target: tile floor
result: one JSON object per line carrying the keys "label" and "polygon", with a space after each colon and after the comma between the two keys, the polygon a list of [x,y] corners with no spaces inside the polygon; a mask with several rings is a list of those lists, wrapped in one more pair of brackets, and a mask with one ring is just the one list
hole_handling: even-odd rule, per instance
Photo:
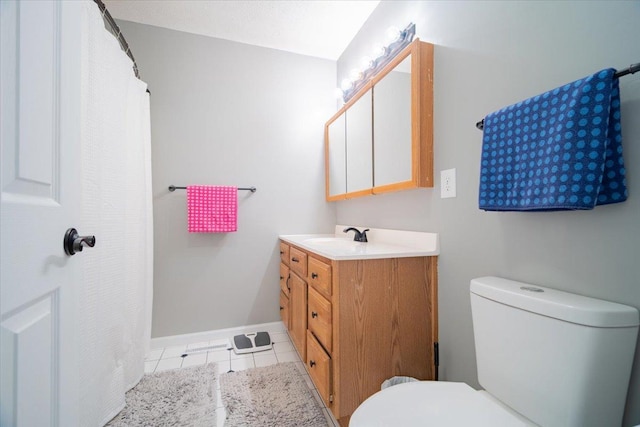
{"label": "tile floor", "polygon": [[[159,372],[165,370],[182,368],[216,362],[220,374],[225,373],[231,368],[234,372],[256,367],[261,367],[284,362],[296,362],[296,367],[302,374],[311,392],[322,408],[329,427],[340,427],[331,413],[324,404],[305,369],[304,365],[294,348],[286,331],[279,332],[269,332],[274,346],[271,350],[238,355],[232,350],[228,350],[232,337],[226,339],[192,343],[185,345],[153,349],[145,361],[145,373]],[[227,413],[223,407],[218,384],[217,412],[218,418],[217,426],[222,427]],[[186,358],[181,356],[187,354]]]}

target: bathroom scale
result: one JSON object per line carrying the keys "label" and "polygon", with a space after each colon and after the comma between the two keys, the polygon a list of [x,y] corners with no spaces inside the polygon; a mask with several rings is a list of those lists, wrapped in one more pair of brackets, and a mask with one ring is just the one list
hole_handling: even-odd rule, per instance
{"label": "bathroom scale", "polygon": [[234,336],[232,341],[235,354],[242,354],[263,351],[272,349],[272,342],[268,332],[253,332]]}

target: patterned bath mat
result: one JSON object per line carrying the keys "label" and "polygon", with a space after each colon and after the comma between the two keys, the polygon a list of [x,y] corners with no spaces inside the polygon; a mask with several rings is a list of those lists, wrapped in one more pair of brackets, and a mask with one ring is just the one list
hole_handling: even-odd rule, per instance
{"label": "patterned bath mat", "polygon": [[227,412],[225,427],[297,427],[301,426],[310,427],[326,427],[330,425],[327,421],[319,404],[313,396],[302,375],[296,367],[295,361],[220,375],[220,384],[222,400]]}
{"label": "patterned bath mat", "polygon": [[132,389],[126,393],[126,406],[119,414],[108,423],[106,427],[161,426],[215,426],[217,421],[216,414],[216,394],[217,368],[215,363],[189,368],[177,369],[144,375],[140,382]]}

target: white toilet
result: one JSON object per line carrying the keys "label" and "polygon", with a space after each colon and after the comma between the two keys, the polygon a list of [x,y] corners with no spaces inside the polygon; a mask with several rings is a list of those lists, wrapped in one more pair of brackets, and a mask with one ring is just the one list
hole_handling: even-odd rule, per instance
{"label": "white toilet", "polygon": [[621,426],[638,332],[639,316],[636,308],[495,277],[484,277],[471,280],[470,291],[479,382],[485,390],[477,391],[463,383],[425,381],[406,383],[389,387],[371,396],[357,408],[350,420],[349,427],[402,426],[519,426],[538,425],[546,427],[594,426]]}

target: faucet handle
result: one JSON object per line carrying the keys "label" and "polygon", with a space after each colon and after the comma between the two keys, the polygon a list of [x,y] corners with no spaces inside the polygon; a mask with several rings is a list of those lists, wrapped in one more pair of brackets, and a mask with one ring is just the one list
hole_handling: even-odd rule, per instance
{"label": "faucet handle", "polygon": [[357,229],[353,227],[348,227],[343,230],[344,234],[350,231],[354,231],[355,232],[354,241],[363,242],[367,242],[366,231],[369,231],[369,229],[365,229],[365,230],[361,232]]}

